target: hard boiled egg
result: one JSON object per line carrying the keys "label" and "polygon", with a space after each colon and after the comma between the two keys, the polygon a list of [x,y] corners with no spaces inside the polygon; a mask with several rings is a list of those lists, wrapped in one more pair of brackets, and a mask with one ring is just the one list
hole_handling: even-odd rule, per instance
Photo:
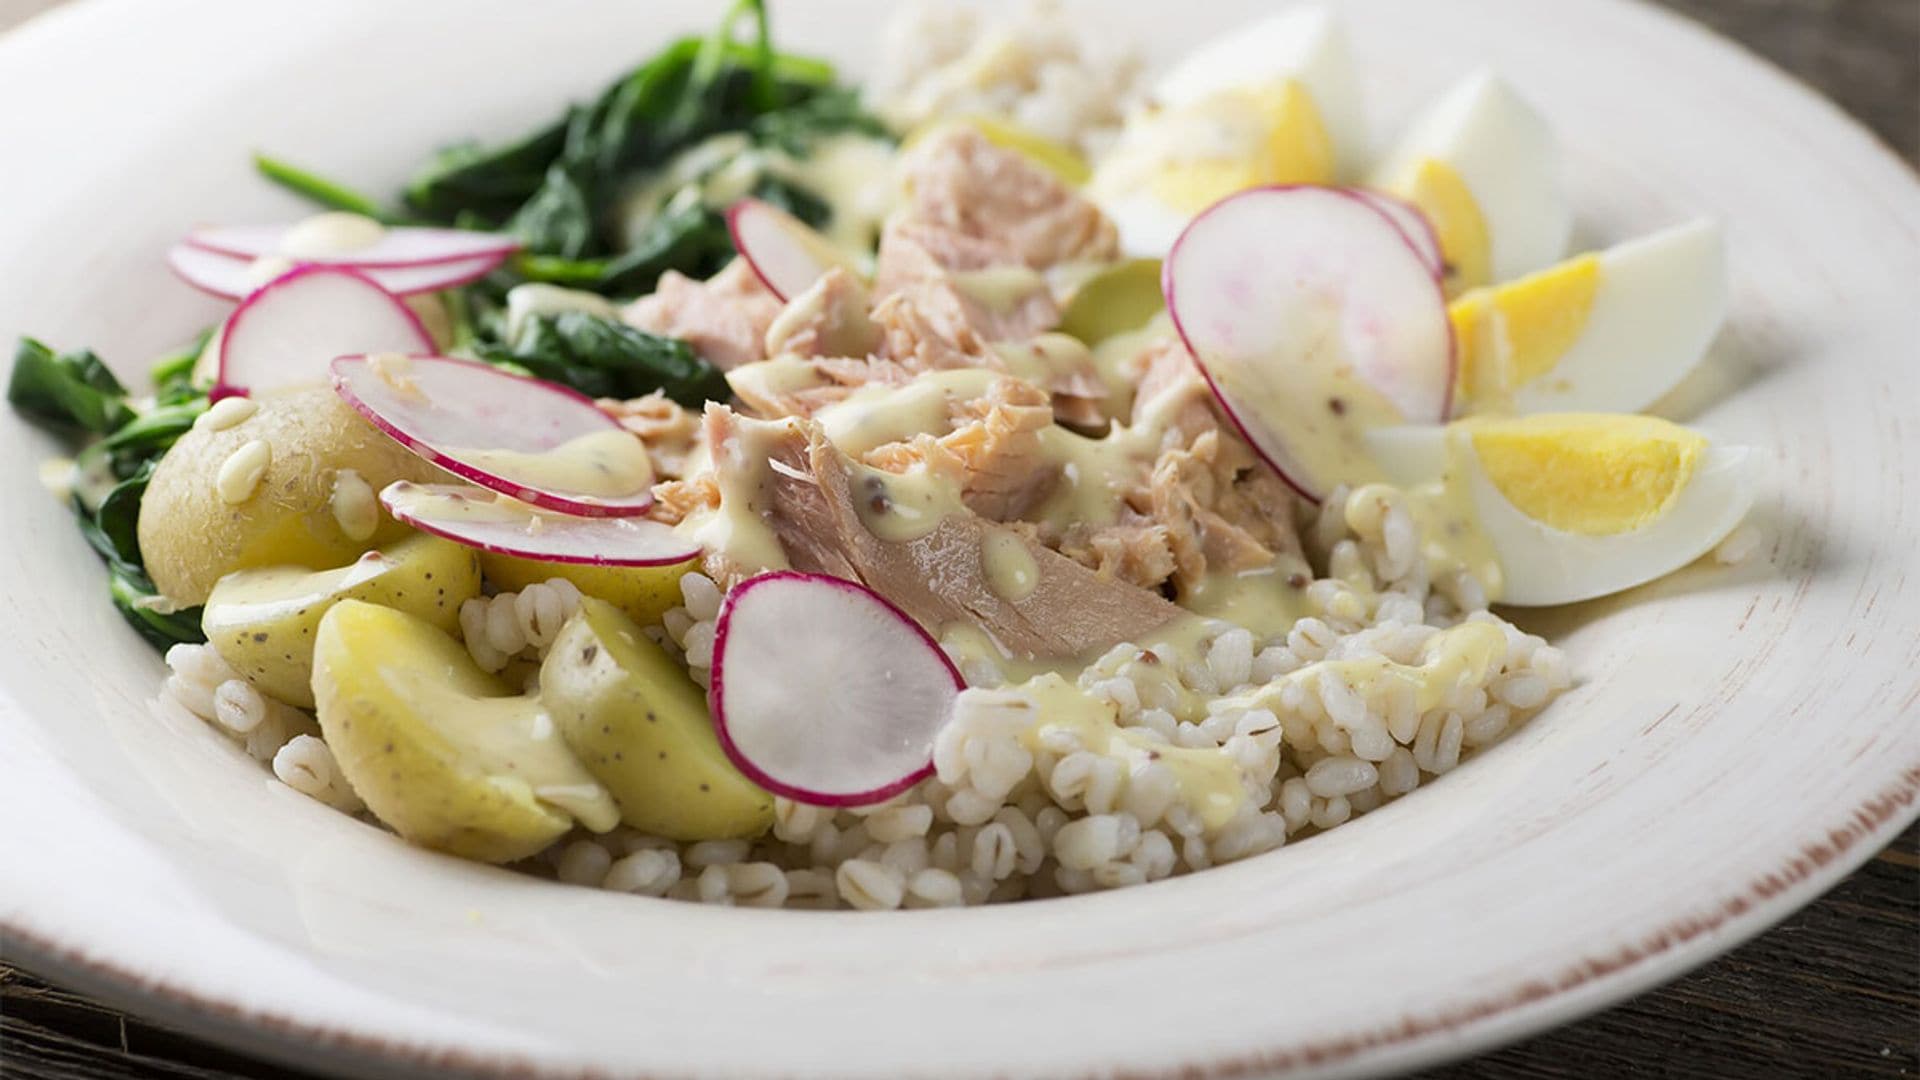
{"label": "hard boiled egg", "polygon": [[1475,412],[1639,411],[1655,402],[1700,362],[1724,318],[1727,299],[1727,272],[1722,232],[1716,222],[1702,220],[1573,259],[1508,284],[1471,291],[1449,306],[1458,348],[1459,397]]}
{"label": "hard boiled egg", "polygon": [[1437,559],[1477,569],[1493,600],[1515,606],[1555,605],[1599,597],[1662,577],[1713,549],[1742,521],[1754,499],[1755,467],[1746,448],[1714,446],[1699,433],[1657,418],[1629,415],[1572,413],[1461,422],[1446,427],[1378,432],[1373,440],[1380,463],[1404,487]]}
{"label": "hard boiled egg", "polygon": [[1546,121],[1503,80],[1488,71],[1472,75],[1442,97],[1411,128],[1371,178],[1374,186],[1408,200],[1424,212],[1437,234],[1448,269],[1446,284],[1450,296],[1489,283],[1506,281],[1549,265],[1564,256],[1571,228],[1571,212],[1562,185],[1558,147]]}
{"label": "hard boiled egg", "polygon": [[1267,184],[1335,182],[1360,160],[1364,143],[1356,76],[1344,31],[1330,11],[1308,7],[1268,18],[1198,49],[1168,73],[1155,87],[1156,107],[1130,119],[1116,147],[1096,170],[1089,191],[1118,225],[1124,246],[1131,255],[1162,256],[1193,215],[1234,192]]}

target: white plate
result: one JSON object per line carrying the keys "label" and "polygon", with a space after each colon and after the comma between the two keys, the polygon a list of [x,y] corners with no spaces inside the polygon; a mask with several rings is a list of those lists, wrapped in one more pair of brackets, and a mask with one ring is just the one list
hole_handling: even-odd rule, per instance
{"label": "white plate", "polygon": [[[1584,235],[1609,241],[1711,210],[1732,226],[1733,317],[1709,372],[1673,408],[1718,435],[1764,448],[1773,478],[1758,512],[1769,558],[1731,573],[1699,568],[1662,587],[1551,619],[1584,683],[1537,721],[1442,782],[1325,836],[1228,869],[1116,894],[976,911],[868,916],[717,910],[562,887],[418,852],[277,786],[210,731],[156,721],[145,708],[162,666],[107,605],[100,567],[33,477],[50,440],[0,420],[0,822],[0,916],[11,958],[210,1036],[313,1067],[350,1072],[407,1061],[554,1075],[736,1076],[1247,1075],[1275,1069],[1348,1075],[1468,1053],[1577,1016],[1668,978],[1759,931],[1837,880],[1913,816],[1920,782],[1920,492],[1913,347],[1920,338],[1920,192],[1911,173],[1832,108],[1736,50],[1654,10],[1599,0],[1350,0],[1375,118],[1393,118],[1467,68],[1491,62],[1539,103],[1564,137]],[[547,114],[679,31],[706,27],[719,5],[696,2],[385,0],[297,4],[96,0],[50,16],[1,44],[0,329],[96,347],[128,373],[219,311],[164,273],[162,249],[192,222],[273,218],[294,206],[248,174],[246,152],[259,145],[384,191],[429,147],[464,132],[502,133]],[[1184,6],[1108,0],[1100,19],[1168,54],[1267,5],[1257,0]],[[783,42],[857,62],[886,3],[783,0]]]}

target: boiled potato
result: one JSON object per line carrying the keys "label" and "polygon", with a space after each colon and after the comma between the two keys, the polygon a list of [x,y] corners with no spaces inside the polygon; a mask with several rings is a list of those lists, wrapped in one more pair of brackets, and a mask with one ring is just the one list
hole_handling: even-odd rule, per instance
{"label": "boiled potato", "polygon": [[453,345],[455,334],[453,318],[444,294],[436,292],[416,294],[404,298],[402,302],[417,316],[438,350],[445,351]]}
{"label": "boiled potato", "polygon": [[582,594],[607,601],[641,623],[657,623],[666,611],[681,604],[680,578],[698,566],[698,559],[667,566],[641,567],[608,566],[544,561],[484,551],[479,558],[484,577],[501,591],[517,591],[552,578],[563,578],[577,587]]}
{"label": "boiled potato", "polygon": [[315,631],[326,612],[339,600],[354,599],[393,608],[419,617],[445,633],[458,630],[460,605],[480,593],[480,574],[473,550],[437,537],[421,534],[365,555],[347,567],[317,572],[302,567],[282,566],[237,571],[218,580],[210,594],[202,618],[202,631],[223,659],[267,693],[290,704],[309,708],[315,705],[311,688]]}
{"label": "boiled potato", "polygon": [[475,666],[460,643],[422,619],[390,608],[350,599],[337,602],[319,621],[312,687],[321,729],[344,776],[376,817],[411,842],[476,860],[504,863],[535,854],[567,831],[575,820],[598,832],[616,826],[620,811],[560,738],[538,698],[507,695],[504,685]]}
{"label": "boiled potato", "polygon": [[[255,413],[225,429],[203,424],[186,433],[160,461],[142,501],[137,536],[149,573],[162,594],[183,606],[204,603],[217,579],[235,570],[270,565],[295,565],[318,569],[341,566],[371,547],[401,539],[409,531],[366,499],[396,479],[433,483],[446,475],[381,433],[339,399],[329,387],[321,386],[261,397]],[[346,469],[357,475],[359,483],[347,485],[365,521],[336,512],[334,493]],[[249,460],[262,466],[256,483],[246,484]]]}
{"label": "boiled potato", "polygon": [[556,640],[541,670],[541,695],[565,739],[593,775],[614,795],[624,821],[637,829],[676,840],[689,841],[758,836],[772,824],[772,797],[741,775],[728,760],[715,734],[703,692],[670,656],[641,633],[639,626],[610,604],[589,598]]}

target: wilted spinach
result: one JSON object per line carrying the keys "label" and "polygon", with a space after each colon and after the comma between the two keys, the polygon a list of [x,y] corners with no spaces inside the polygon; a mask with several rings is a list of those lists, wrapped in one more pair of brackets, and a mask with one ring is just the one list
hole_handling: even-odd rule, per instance
{"label": "wilted spinach", "polygon": [[45,422],[74,427],[98,434],[112,431],[133,419],[133,412],[126,402],[126,390],[90,349],[58,354],[37,340],[22,337],[17,344],[8,389],[8,402],[18,411]]}
{"label": "wilted spinach", "polygon": [[118,610],[143,637],[161,650],[174,643],[205,641],[199,629],[199,609],[169,611],[145,573],[136,533],[141,500],[158,459],[207,407],[206,395],[191,384],[192,368],[211,331],[192,344],[157,361],[153,370],[157,391],[156,405],[141,412],[133,407],[124,388],[90,350],[58,354],[39,342],[24,338],[17,344],[8,400],[22,414],[69,431],[76,428],[102,435],[78,451],[75,475],[104,476],[116,481],[102,493],[76,491],[71,503],[82,535],[109,566],[109,592]]}
{"label": "wilted spinach", "polygon": [[684,405],[697,407],[706,400],[726,397],[726,383],[721,373],[682,341],[649,333],[624,324],[583,312],[566,312],[532,318],[511,345],[483,343],[477,351],[482,359],[575,388],[592,397],[633,398],[658,390]]}

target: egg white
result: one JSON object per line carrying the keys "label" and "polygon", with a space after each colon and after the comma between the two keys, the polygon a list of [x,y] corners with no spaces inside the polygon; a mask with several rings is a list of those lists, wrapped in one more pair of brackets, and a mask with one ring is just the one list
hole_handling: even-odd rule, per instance
{"label": "egg white", "polygon": [[1289,10],[1227,33],[1194,50],[1157,81],[1153,95],[1162,104],[1179,107],[1225,89],[1262,84],[1283,77],[1297,81],[1307,91],[1334,147],[1336,166],[1343,177],[1354,177],[1368,150],[1359,80],[1344,25],[1329,8],[1311,6]]}
{"label": "egg white", "polygon": [[1440,483],[1451,461],[1466,469],[1465,485],[1481,530],[1501,564],[1504,580],[1497,602],[1514,606],[1550,606],[1600,597],[1663,577],[1712,550],[1741,523],[1753,504],[1758,484],[1758,462],[1749,448],[1709,446],[1665,513],[1636,530],[1608,535],[1585,535],[1554,528],[1524,513],[1503,495],[1481,466],[1467,429],[1430,426],[1379,428],[1367,434],[1369,451],[1388,481],[1404,489]]}
{"label": "egg white", "polygon": [[1506,579],[1498,602],[1515,606],[1544,606],[1570,603],[1610,594],[1666,576],[1711,550],[1742,522],[1755,497],[1756,470],[1752,453],[1745,447],[1709,447],[1665,514],[1633,531],[1609,535],[1584,535],[1558,530],[1524,514],[1505,497],[1479,467],[1477,455],[1468,481],[1480,525],[1499,558]]}
{"label": "egg white", "polygon": [[1434,103],[1410,128],[1373,176],[1373,186],[1391,190],[1421,159],[1432,158],[1449,166],[1466,186],[1478,208],[1487,232],[1492,283],[1504,282],[1552,264],[1566,253],[1572,226],[1572,214],[1564,188],[1557,142],[1545,119],[1504,80],[1486,69],[1468,76]]}
{"label": "egg white", "polygon": [[1724,320],[1728,297],[1728,273],[1722,229],[1715,221],[1701,220],[1618,245],[1599,255],[1599,281],[1590,310],[1577,340],[1549,371],[1511,391],[1514,409],[1521,415],[1542,412],[1637,412],[1656,402],[1700,363]]}

